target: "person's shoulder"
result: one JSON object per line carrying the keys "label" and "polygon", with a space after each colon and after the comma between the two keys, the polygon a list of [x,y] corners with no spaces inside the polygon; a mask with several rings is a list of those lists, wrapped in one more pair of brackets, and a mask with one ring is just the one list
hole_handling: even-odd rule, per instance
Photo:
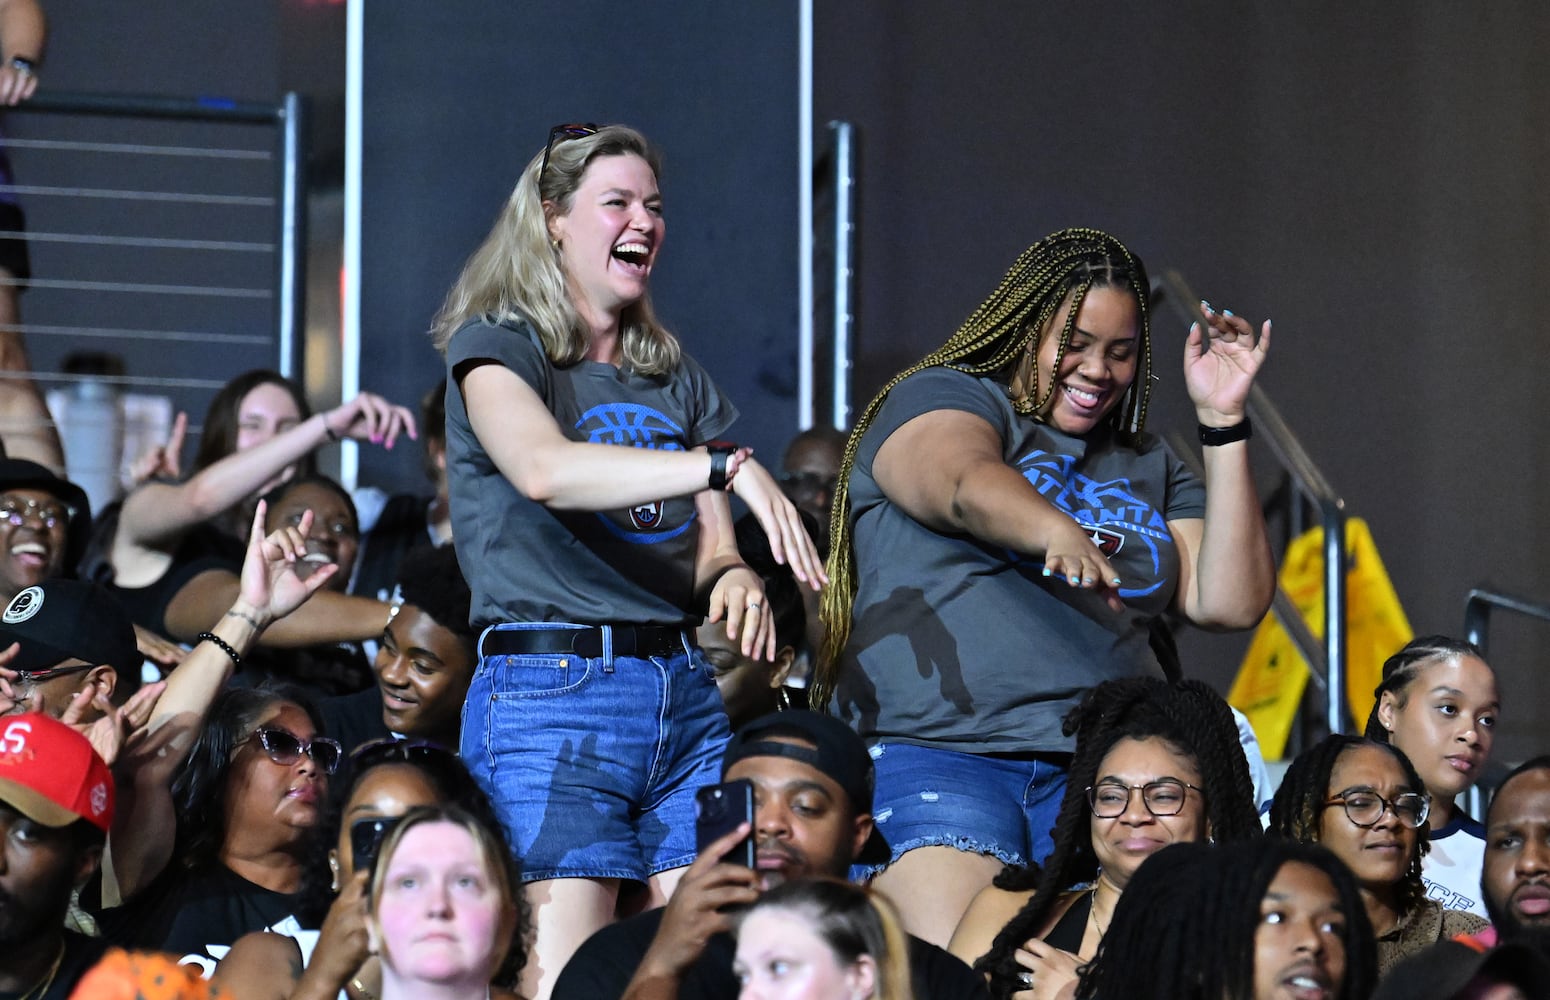
{"label": "person's shoulder", "polygon": [[525,318],[515,317],[498,321],[490,317],[477,317],[465,323],[454,332],[447,342],[447,358],[450,365],[481,358],[505,360],[545,356],[532,326]]}
{"label": "person's shoulder", "polygon": [[1489,920],[1471,912],[1444,908],[1441,914],[1442,931],[1441,938],[1448,939],[1461,935],[1473,935],[1489,925]]}
{"label": "person's shoulder", "polygon": [[1454,836],[1460,835],[1482,841],[1485,839],[1485,826],[1460,810],[1456,810],[1453,818],[1443,827],[1430,833],[1430,840],[1434,843]]}
{"label": "person's shoulder", "polygon": [[967,1000],[989,1000],[989,993],[984,977],[974,971],[962,961],[943,949],[909,934],[909,962],[918,996],[934,998],[963,998]]}
{"label": "person's shoulder", "polygon": [[576,951],[562,969],[553,989],[552,1000],[607,1000],[621,996],[655,936],[662,919],[662,909],[654,909],[616,922],[593,933]]}

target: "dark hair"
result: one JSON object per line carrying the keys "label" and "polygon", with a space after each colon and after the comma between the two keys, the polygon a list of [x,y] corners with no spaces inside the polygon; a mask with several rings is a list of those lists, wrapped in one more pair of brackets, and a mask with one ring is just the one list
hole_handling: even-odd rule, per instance
{"label": "dark hair", "polygon": [[456,804],[493,822],[499,822],[488,797],[453,751],[425,741],[386,739],[365,744],[353,750],[346,765],[341,767],[343,780],[332,781],[318,822],[311,832],[298,903],[298,914],[304,919],[320,922],[336,897],[328,855],[337,845],[346,805],[366,776],[382,766],[403,766],[419,772],[433,788],[441,801]]}
{"label": "dark hair", "polygon": [[215,861],[226,836],[224,813],[231,762],[239,746],[253,734],[263,716],[274,706],[291,703],[305,711],[320,734],[323,730],[324,722],[308,692],[292,684],[267,681],[256,687],[231,687],[221,692],[213,701],[202,728],[190,750],[187,762],[174,780],[171,790],[177,815],[176,854],[187,868],[197,868]]}
{"label": "dark hair", "polygon": [[471,592],[463,577],[453,545],[435,547],[428,544],[414,546],[403,558],[397,571],[399,594],[405,603],[411,604],[428,615],[439,625],[454,633],[467,648],[471,656],[476,654],[477,634],[470,624]]}
{"label": "dark hair", "polygon": [[[1391,754],[1400,764],[1410,791],[1427,796],[1427,788],[1406,755],[1392,744],[1347,734],[1333,734],[1298,755],[1289,766],[1273,799],[1269,817],[1268,833],[1303,843],[1319,843],[1324,806],[1332,791],[1330,784],[1333,770],[1342,755],[1359,747],[1374,747]],[[1422,878],[1422,862],[1429,850],[1429,838],[1424,828],[1417,831],[1416,848],[1399,886],[1399,907],[1402,914],[1408,914],[1426,897],[1426,890]]]}
{"label": "dark hair", "polygon": [[891,904],[874,890],[838,879],[818,877],[788,881],[763,894],[739,919],[739,935],[742,921],[759,910],[782,909],[796,912],[844,966],[852,965],[865,955],[873,959],[878,974],[873,996],[885,1000],[913,997],[907,937]]}
{"label": "dark hair", "polygon": [[359,531],[359,515],[353,499],[349,493],[339,482],[324,474],[313,472],[298,475],[276,486],[261,498],[271,510],[295,489],[304,486],[316,486],[331,492],[341,499]]}
{"label": "dark hair", "polygon": [[436,443],[444,450],[446,445],[445,412],[445,397],[448,380],[444,377],[421,398],[419,406],[420,414],[420,431],[425,472],[428,478],[435,482],[439,477],[439,471],[434,464],[432,442]]}
{"label": "dark hair", "polygon": [[484,856],[489,872],[510,908],[510,928],[505,942],[497,942],[498,957],[492,970],[492,980],[503,985],[514,985],[526,961],[527,942],[532,928],[532,914],[523,889],[520,864],[511,849],[502,826],[492,815],[483,815],[456,803],[448,803],[437,806],[415,808],[408,811],[385,837],[369,883],[368,906],[373,918],[380,900],[380,891],[390,861],[406,833],[414,827],[425,823],[446,822],[460,827],[470,834]]}
{"label": "dark hair", "polygon": [[1303,863],[1322,871],[1333,884],[1344,917],[1345,977],[1334,989],[1340,1000],[1366,1000],[1377,980],[1376,946],[1357,883],[1343,863],[1325,849],[1268,837],[1228,844],[1179,843],[1162,849],[1143,863],[1122,895],[1094,959],[1081,970],[1076,996],[1082,1000],[1252,1000],[1254,994],[1255,935],[1261,923],[1261,906],[1271,883],[1286,864]]}
{"label": "dark hair", "polygon": [[[860,443],[892,389],[909,376],[932,367],[945,367],[977,376],[1011,378],[1038,345],[1056,314],[1069,297],[1072,303],[1063,327],[1048,333],[1058,339],[1054,364],[1057,371],[1068,347],[1084,297],[1094,288],[1126,289],[1136,302],[1138,317],[1137,371],[1133,381],[1103,424],[1121,436],[1139,432],[1144,426],[1151,383],[1151,355],[1149,331],[1149,282],[1142,262],[1114,237],[1094,229],[1072,228],[1052,234],[1021,253],[994,292],[975,309],[946,343],[891,379],[861,413],[846,447],[832,504],[827,572],[831,582],[822,595],[822,617],[827,628],[822,653],[812,678],[811,704],[829,704],[838,678],[839,654],[848,640],[856,588],[855,553],[851,530],[850,476]],[[1051,383],[1041,398],[1036,384],[1013,393],[1012,405],[1018,413],[1037,416],[1045,409],[1058,387]]]}
{"label": "dark hair", "polygon": [[1391,733],[1380,723],[1379,714],[1383,694],[1393,692],[1400,708],[1408,701],[1407,688],[1419,675],[1425,667],[1433,662],[1468,656],[1485,662],[1483,652],[1471,642],[1440,635],[1429,635],[1413,639],[1386,660],[1381,670],[1381,681],[1374,691],[1374,703],[1365,727],[1365,738],[1385,743],[1390,742]]}
{"label": "dark hair", "polygon": [[1502,792],[1513,779],[1528,772],[1542,770],[1550,770],[1550,754],[1533,757],[1513,769],[1497,784],[1490,802],[1487,806],[1484,819],[1485,826],[1489,828],[1491,821],[1491,815],[1497,800]]}
{"label": "dark hair", "polygon": [[[777,647],[789,646],[800,652],[805,646],[806,615],[799,584],[789,566],[775,561],[766,533],[751,514],[735,521],[735,542],[743,561],[760,576],[765,588],[765,599],[773,619]],[[816,537],[816,522],[806,513],[797,511],[811,537]]]}
{"label": "dark hair", "polygon": [[1219,843],[1258,838],[1261,830],[1246,761],[1231,710],[1221,696],[1200,681],[1189,680],[1173,683],[1148,676],[1107,681],[1093,688],[1065,720],[1063,731],[1077,740],[1058,817],[1053,831],[1054,847],[1043,866],[1009,867],[994,882],[1008,891],[1035,888],[1034,895],[997,935],[988,953],[974,967],[991,975],[991,992],[1005,996],[1022,989],[1014,952],[1043,927],[1058,896],[1073,886],[1094,880],[1098,863],[1091,845],[1092,816],[1085,790],[1096,781],[1101,763],[1116,744],[1125,739],[1159,738],[1194,761],[1199,768],[1211,836]]}
{"label": "dark hair", "polygon": [[[300,387],[276,371],[264,369],[255,369],[240,374],[228,382],[214,396],[205,415],[200,442],[191,471],[196,473],[235,452],[239,430],[239,408],[244,397],[261,385],[274,384],[285,390],[294,401],[302,420],[312,417],[312,411]],[[310,453],[295,463],[299,473],[315,472],[315,459]]]}

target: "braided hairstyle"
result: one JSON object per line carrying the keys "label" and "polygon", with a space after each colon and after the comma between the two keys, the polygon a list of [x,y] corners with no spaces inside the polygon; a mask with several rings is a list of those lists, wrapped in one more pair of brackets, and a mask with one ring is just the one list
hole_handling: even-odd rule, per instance
{"label": "braided hairstyle", "polygon": [[[1335,790],[1330,787],[1333,769],[1342,755],[1359,747],[1376,747],[1392,755],[1400,764],[1410,791],[1427,796],[1426,787],[1412,764],[1402,751],[1388,743],[1347,734],[1332,734],[1300,754],[1293,760],[1273,798],[1267,831],[1271,834],[1304,843],[1319,843],[1325,802]],[[1402,915],[1407,915],[1427,896],[1422,877],[1422,863],[1429,850],[1429,839],[1423,826],[1417,833],[1417,846],[1399,886],[1399,907]]]}
{"label": "braided hairstyle", "polygon": [[[1116,239],[1097,230],[1076,228],[1059,231],[1028,248],[1020,255],[995,291],[972,312],[945,344],[891,379],[866,407],[848,439],[831,506],[830,545],[827,569],[831,583],[823,592],[821,616],[827,628],[821,658],[813,677],[811,704],[825,706],[834,694],[838,656],[848,639],[856,587],[848,485],[859,445],[890,392],[907,377],[931,367],[946,367],[972,375],[1011,380],[1020,365],[1037,350],[1046,334],[1059,336],[1054,366],[1058,370],[1067,350],[1083,300],[1090,289],[1097,287],[1127,288],[1138,306],[1140,365],[1132,385],[1108,417],[1108,424],[1119,433],[1138,433],[1144,425],[1150,388],[1151,356],[1148,320],[1149,282],[1141,261]],[[1015,387],[1012,403],[1018,413],[1040,417],[1054,398],[1054,381],[1040,394],[1035,377],[1032,385]],[[1048,330],[1057,311],[1069,299],[1071,307],[1060,331]]]}
{"label": "braided hairstyle", "polygon": [[1303,863],[1322,871],[1333,885],[1346,923],[1341,931],[1346,959],[1344,980],[1334,985],[1336,998],[1359,1000],[1369,995],[1377,980],[1376,948],[1358,886],[1346,866],[1324,848],[1269,837],[1229,844],[1182,843],[1168,846],[1148,859],[1135,874],[1120,899],[1094,960],[1082,969],[1076,995],[1080,1000],[1250,1000],[1254,995],[1255,936],[1262,920],[1260,908],[1271,883],[1286,864]]}
{"label": "braided hairstyle", "polygon": [[1374,691],[1374,705],[1367,721],[1364,734],[1368,739],[1386,743],[1390,742],[1390,734],[1378,718],[1384,693],[1393,693],[1398,706],[1402,709],[1408,700],[1408,687],[1430,663],[1468,656],[1485,662],[1483,652],[1471,642],[1440,635],[1430,635],[1415,638],[1386,660],[1381,670],[1381,682]]}
{"label": "braided hairstyle", "polygon": [[991,977],[992,994],[1005,997],[1021,989],[1014,952],[1043,928],[1058,897],[1072,886],[1092,881],[1097,876],[1097,859],[1092,847],[1092,817],[1085,790],[1096,782],[1100,766],[1113,747],[1123,739],[1160,738],[1199,767],[1211,838],[1223,843],[1259,837],[1261,831],[1247,765],[1230,709],[1223,698],[1202,682],[1189,680],[1173,683],[1149,676],[1109,680],[1093,688],[1066,718],[1063,731],[1077,740],[1058,817],[1053,832],[1054,848],[1043,866],[1009,867],[994,882],[1000,888],[1015,891],[1035,890],[1034,895],[997,935],[989,951],[974,966]]}

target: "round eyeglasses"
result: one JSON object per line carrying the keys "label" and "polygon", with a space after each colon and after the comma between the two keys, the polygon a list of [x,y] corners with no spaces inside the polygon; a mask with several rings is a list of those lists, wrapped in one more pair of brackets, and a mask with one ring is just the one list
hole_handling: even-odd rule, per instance
{"label": "round eyeglasses", "polygon": [[1154,818],[1178,815],[1183,808],[1189,788],[1201,793],[1200,787],[1172,778],[1163,778],[1141,785],[1129,785],[1116,781],[1105,780],[1086,789],[1087,800],[1094,816],[1100,818],[1116,818],[1127,812],[1133,792],[1140,791],[1145,808]]}
{"label": "round eyeglasses", "polygon": [[1370,827],[1379,823],[1385,811],[1391,812],[1401,824],[1412,829],[1418,829],[1425,823],[1429,814],[1429,800],[1427,796],[1412,792],[1401,793],[1390,800],[1370,789],[1351,789],[1322,803],[1325,808],[1341,804],[1352,824],[1361,827]]}

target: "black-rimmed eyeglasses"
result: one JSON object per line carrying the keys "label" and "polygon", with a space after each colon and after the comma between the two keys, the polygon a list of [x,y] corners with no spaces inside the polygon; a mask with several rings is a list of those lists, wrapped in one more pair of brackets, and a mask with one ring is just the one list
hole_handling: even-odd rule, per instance
{"label": "black-rimmed eyeglasses", "polygon": [[1141,785],[1129,785],[1116,781],[1101,781],[1085,790],[1092,813],[1099,818],[1116,818],[1124,814],[1129,807],[1132,795],[1136,790],[1141,792],[1143,805],[1155,817],[1175,816],[1182,811],[1189,789],[1201,792],[1200,787],[1172,778],[1164,778]]}
{"label": "black-rimmed eyeglasses", "polygon": [[567,123],[553,126],[550,131],[543,156],[537,182],[540,193],[552,150],[557,143],[571,139],[581,138],[595,134],[599,131],[599,126],[592,123]]}
{"label": "black-rimmed eyeglasses", "polygon": [[1331,798],[1322,804],[1326,808],[1341,804],[1352,824],[1361,827],[1371,827],[1378,823],[1385,811],[1390,811],[1402,825],[1417,830],[1425,823],[1429,814],[1429,799],[1422,794],[1411,792],[1401,793],[1390,800],[1370,789],[1353,789]]}

